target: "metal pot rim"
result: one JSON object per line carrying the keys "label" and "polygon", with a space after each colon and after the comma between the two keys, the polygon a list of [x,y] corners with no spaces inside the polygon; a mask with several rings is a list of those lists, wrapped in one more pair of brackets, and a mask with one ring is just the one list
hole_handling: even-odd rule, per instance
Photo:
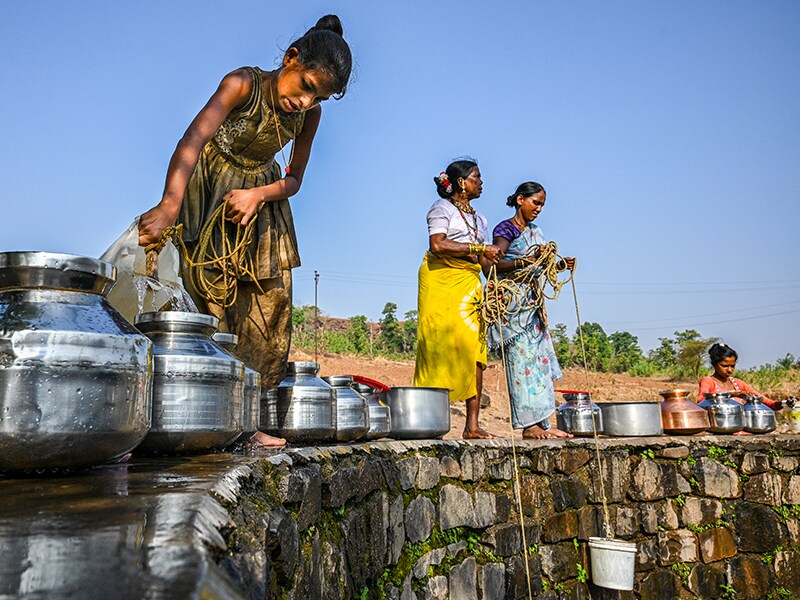
{"label": "metal pot rim", "polygon": [[[176,311],[154,311],[142,313],[136,316],[134,324],[144,331],[145,330],[151,331],[158,328],[154,326],[163,324],[180,325],[184,324],[189,325],[199,325],[205,327],[217,328],[219,321],[215,316],[199,313]],[[139,327],[144,324],[145,328]]]}
{"label": "metal pot rim", "polygon": [[[36,251],[13,251],[0,253],[0,289],[31,288],[60,288],[97,293],[105,296],[113,286],[116,279],[116,268],[112,263],[89,257],[64,253]],[[84,276],[78,279],[69,277],[70,273],[92,277],[89,283]]]}

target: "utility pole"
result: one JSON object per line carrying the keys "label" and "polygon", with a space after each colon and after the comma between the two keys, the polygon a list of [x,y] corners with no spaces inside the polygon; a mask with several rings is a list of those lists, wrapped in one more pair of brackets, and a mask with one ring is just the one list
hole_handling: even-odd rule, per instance
{"label": "utility pole", "polygon": [[315,350],[314,361],[318,363],[318,289],[319,273],[315,269],[314,273],[315,289],[315,300],[314,323],[314,342]]}

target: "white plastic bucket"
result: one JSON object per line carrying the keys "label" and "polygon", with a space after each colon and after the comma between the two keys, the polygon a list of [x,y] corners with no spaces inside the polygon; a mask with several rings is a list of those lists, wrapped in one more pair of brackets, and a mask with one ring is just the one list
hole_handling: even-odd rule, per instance
{"label": "white plastic bucket", "polygon": [[591,578],[594,584],[600,587],[618,590],[633,590],[637,543],[606,538],[590,537],[588,544],[590,549],[591,571]]}

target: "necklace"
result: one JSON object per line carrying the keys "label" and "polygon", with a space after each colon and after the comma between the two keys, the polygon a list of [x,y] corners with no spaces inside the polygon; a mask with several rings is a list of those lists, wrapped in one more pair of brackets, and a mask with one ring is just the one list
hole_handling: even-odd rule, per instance
{"label": "necklace", "polygon": [[520,225],[516,220],[516,215],[514,215],[511,219],[511,220],[513,224],[520,232],[524,232],[527,227],[527,224]]}
{"label": "necklace", "polygon": [[[293,157],[295,144],[293,142],[292,146],[288,162],[287,162],[280,130],[280,124],[277,113],[277,108],[275,102],[271,81],[270,81],[268,85],[270,91],[270,95],[272,103],[272,111],[277,135],[281,153],[283,160],[285,174],[290,175],[290,165]],[[295,127],[292,140],[296,138],[296,122],[295,124]]]}
{"label": "necklace", "polygon": [[[453,198],[449,199],[459,212],[467,227],[470,236],[473,242],[477,243],[479,238],[477,214],[474,209],[468,204],[461,203]],[[472,214],[472,222],[471,224],[466,214]]]}

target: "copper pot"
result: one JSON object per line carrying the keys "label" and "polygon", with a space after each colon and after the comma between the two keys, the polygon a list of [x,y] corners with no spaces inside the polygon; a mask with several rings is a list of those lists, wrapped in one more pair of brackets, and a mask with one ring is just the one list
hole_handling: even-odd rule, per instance
{"label": "copper pot", "polygon": [[689,399],[691,391],[681,389],[661,390],[659,393],[664,399],[661,405],[662,420],[665,433],[684,435],[689,435],[707,430],[710,426],[708,412]]}

